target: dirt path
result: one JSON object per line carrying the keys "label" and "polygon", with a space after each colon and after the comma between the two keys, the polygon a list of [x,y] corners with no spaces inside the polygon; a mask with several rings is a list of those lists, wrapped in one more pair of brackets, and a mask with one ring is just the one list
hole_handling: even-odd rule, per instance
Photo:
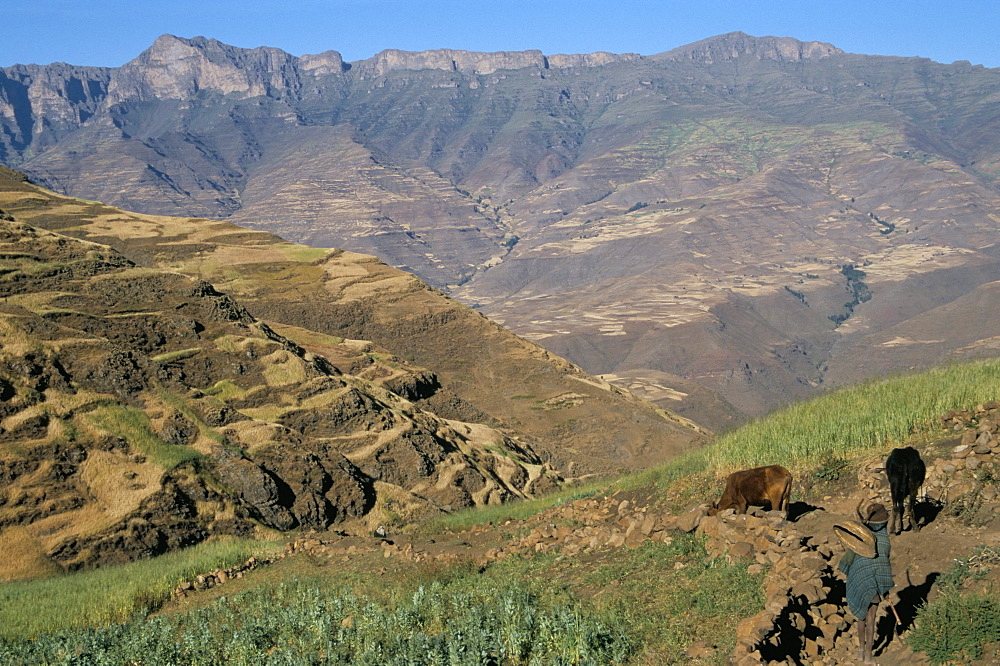
{"label": "dirt path", "polygon": [[[982,527],[972,527],[951,516],[939,514],[919,531],[905,531],[899,535],[890,537],[891,555],[895,586],[889,595],[902,623],[897,622],[891,613],[879,617],[876,663],[887,665],[901,665],[929,663],[925,655],[913,653],[903,642],[911,628],[918,608],[938,593],[935,583],[956,559],[967,558],[983,545],[1000,550],[1000,521],[994,520]],[[828,542],[843,551],[833,534],[833,524],[854,518],[855,497],[837,496],[824,501],[822,505],[795,520],[797,527],[804,533],[812,536],[815,542]],[[834,656],[839,664],[856,664],[857,637],[853,626],[828,656]]]}

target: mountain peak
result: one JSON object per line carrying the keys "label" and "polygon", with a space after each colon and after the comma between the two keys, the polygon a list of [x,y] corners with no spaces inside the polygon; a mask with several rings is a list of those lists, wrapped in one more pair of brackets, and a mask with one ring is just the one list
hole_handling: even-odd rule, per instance
{"label": "mountain peak", "polygon": [[277,48],[263,47],[244,49],[203,37],[185,38],[164,34],[157,38],[151,46],[137,57],[117,70],[109,87],[108,103],[155,99],[185,99],[202,90],[209,90],[224,94],[237,94],[243,97],[274,94],[288,88],[296,87],[296,66],[297,58]]}
{"label": "mountain peak", "polygon": [[334,73],[342,73],[346,69],[341,55],[338,51],[332,50],[328,50],[318,54],[304,55],[299,59],[300,67],[305,71],[311,72],[316,75],[322,75]]}
{"label": "mountain peak", "polygon": [[209,40],[203,37],[194,40],[182,38],[171,34],[163,34],[156,39],[151,46],[142,53],[136,59],[143,58],[148,62],[157,62],[186,56],[190,50],[200,47],[203,50]]}
{"label": "mountain peak", "polygon": [[843,53],[842,50],[828,43],[815,41],[800,41],[794,38],[769,36],[757,37],[739,31],[735,31],[702,40],[659,54],[659,58],[698,60],[708,64],[733,60],[743,57],[751,57],[761,60],[774,60],[784,62],[794,62],[802,60],[823,58]]}

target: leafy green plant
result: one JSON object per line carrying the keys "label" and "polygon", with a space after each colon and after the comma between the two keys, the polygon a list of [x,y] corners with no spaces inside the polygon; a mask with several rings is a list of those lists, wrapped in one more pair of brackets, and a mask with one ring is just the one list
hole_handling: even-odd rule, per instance
{"label": "leafy green plant", "polygon": [[694,642],[705,641],[717,646],[720,655],[727,654],[735,644],[735,626],[739,620],[763,608],[762,582],[764,573],[749,574],[746,565],[728,565],[724,559],[710,559],[705,551],[703,538],[693,534],[679,534],[668,544],[649,542],[636,549],[622,552],[583,573],[585,582],[604,590],[601,596],[606,607],[617,609],[629,618],[629,627],[643,642],[641,663],[672,664],[688,663],[686,649]]}
{"label": "leafy green plant", "polygon": [[992,588],[967,590],[967,582],[981,579],[983,571],[976,564],[986,553],[1000,561],[995,551],[988,554],[984,551],[969,558],[958,560],[941,576],[938,596],[926,604],[919,610],[915,620],[914,627],[907,640],[912,648],[927,654],[933,664],[940,664],[957,661],[967,662],[981,659],[989,645],[1000,643],[1000,596]]}
{"label": "leafy green plant", "polygon": [[186,663],[281,664],[349,663],[354,664],[525,664],[613,664],[626,662],[635,645],[620,617],[599,616],[567,600],[545,600],[520,585],[460,577],[457,581],[420,586],[408,596],[386,606],[346,590],[332,590],[300,582],[260,588],[230,598],[222,597],[208,607],[178,615],[139,619],[98,629],[42,635],[32,642],[12,641],[0,645],[0,655],[11,664],[52,663],[71,657],[73,663],[132,664]]}

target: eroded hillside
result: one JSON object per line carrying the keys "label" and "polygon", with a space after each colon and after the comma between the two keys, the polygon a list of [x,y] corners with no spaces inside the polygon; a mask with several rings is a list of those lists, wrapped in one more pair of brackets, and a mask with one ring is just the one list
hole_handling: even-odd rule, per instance
{"label": "eroded hillside", "polygon": [[18,555],[6,575],[150,555],[220,534],[253,534],[263,530],[324,529],[347,520],[400,521],[474,504],[494,503],[551,489],[564,477],[643,464],[666,457],[701,439],[693,428],[601,382],[424,286],[417,279],[362,255],[306,248],[224,223],[133,215],[88,202],[58,197],[5,170],[0,176],[2,243],[0,364],[0,536]]}

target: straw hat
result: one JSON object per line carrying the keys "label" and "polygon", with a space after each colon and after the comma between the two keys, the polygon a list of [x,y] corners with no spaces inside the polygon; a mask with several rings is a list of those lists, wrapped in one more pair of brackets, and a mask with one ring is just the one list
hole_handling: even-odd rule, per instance
{"label": "straw hat", "polygon": [[870,529],[858,521],[847,520],[839,524],[834,525],[833,530],[844,546],[862,557],[872,558],[876,556],[875,538]]}

